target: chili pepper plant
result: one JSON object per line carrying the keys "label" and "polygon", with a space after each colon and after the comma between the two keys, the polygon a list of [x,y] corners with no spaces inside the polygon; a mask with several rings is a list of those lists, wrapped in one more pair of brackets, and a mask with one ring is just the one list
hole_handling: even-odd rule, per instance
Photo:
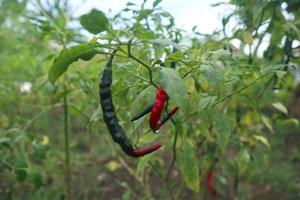
{"label": "chili pepper plant", "polygon": [[[294,43],[299,42],[299,15],[289,18],[284,17],[285,12],[298,13],[294,1],[287,1],[285,9],[278,1],[257,1],[254,6],[244,1],[233,1],[213,5],[234,8],[231,13],[223,15],[222,29],[206,35],[195,27],[191,30],[182,30],[169,12],[162,9],[162,0],[135,2],[128,2],[124,8],[116,14],[107,13],[95,8],[76,18],[72,16],[67,2],[57,1],[53,4],[37,0],[31,6],[24,19],[31,26],[22,35],[32,31],[36,37],[25,40],[39,51],[26,50],[22,55],[32,59],[31,64],[37,67],[36,73],[31,73],[34,93],[11,98],[32,106],[16,106],[12,113],[17,113],[16,108],[22,108],[21,114],[30,118],[9,121],[11,115],[7,109],[0,116],[0,120],[10,122],[1,124],[0,153],[1,161],[0,197],[34,199],[224,199],[272,199],[274,194],[282,195],[288,199],[297,199],[299,195],[299,182],[296,178],[299,158],[297,145],[286,148],[284,141],[298,141],[288,139],[294,130],[298,130],[299,116],[289,106],[291,97],[296,103],[298,96],[290,93],[296,86],[296,74],[299,60]],[[270,35],[267,49],[261,49],[262,41],[266,35]],[[8,96],[2,95],[1,107],[8,102]],[[7,39],[4,43],[8,49],[12,48]],[[234,19],[237,25],[230,30],[231,23]],[[16,27],[26,29],[15,20]],[[23,58],[9,57],[10,61]],[[26,71],[22,76],[29,77]],[[36,42],[37,37],[43,42]],[[0,3],[1,8],[6,4]]]}

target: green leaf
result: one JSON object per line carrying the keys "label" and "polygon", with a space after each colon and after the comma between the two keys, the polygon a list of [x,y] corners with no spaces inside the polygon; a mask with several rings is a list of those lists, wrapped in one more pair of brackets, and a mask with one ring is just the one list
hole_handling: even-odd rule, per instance
{"label": "green leaf", "polygon": [[154,32],[150,30],[145,28],[141,25],[137,23],[137,24],[134,25],[134,36],[138,38],[138,39],[145,40],[152,40],[156,37]]}
{"label": "green leaf", "polygon": [[84,43],[79,45],[68,48],[62,50],[59,55],[54,61],[53,65],[52,65],[48,74],[48,78],[49,80],[52,84],[66,71],[70,64],[71,64],[79,59],[81,59],[87,61],[93,58],[96,54],[100,53],[99,52],[94,44]]}
{"label": "green leaf", "polygon": [[104,31],[109,29],[109,22],[105,15],[102,11],[96,9],[92,9],[91,12],[85,15],[82,15],[80,18],[80,24],[87,30],[91,33],[93,34],[97,34]]}
{"label": "green leaf", "polygon": [[221,58],[228,58],[232,55],[231,54],[229,50],[220,49],[213,51],[209,51],[209,53],[211,54],[211,58],[214,60],[217,60]]}
{"label": "green leaf", "polygon": [[205,65],[201,65],[201,67],[203,70],[205,79],[209,82],[213,83],[214,84],[218,84],[224,81],[224,69],[212,65],[208,65],[204,64]]}
{"label": "green leaf", "polygon": [[271,133],[275,132],[273,130],[273,129],[271,121],[269,118],[263,115],[261,117],[262,121]]}
{"label": "green leaf", "polygon": [[269,143],[267,138],[261,135],[254,135],[254,138],[259,141],[265,145],[269,148],[271,148],[271,147],[270,143]]}
{"label": "green leaf", "polygon": [[34,185],[36,189],[42,187],[40,186],[44,186],[43,185],[42,175],[39,173],[35,171],[31,170],[30,170],[28,174],[28,178]]}
{"label": "green leaf", "polygon": [[92,114],[89,121],[89,125],[93,122],[97,120],[99,117],[99,113],[101,112],[101,108],[99,105],[97,108]]}
{"label": "green leaf", "polygon": [[271,104],[273,105],[272,106],[281,112],[287,115],[288,113],[288,111],[286,107],[280,102],[275,102]]}
{"label": "green leaf", "polygon": [[206,109],[209,109],[213,104],[216,101],[217,97],[215,96],[206,96],[202,98],[199,101],[199,111],[202,111]]}
{"label": "green leaf", "polygon": [[16,160],[15,165],[16,168],[27,168],[28,166],[27,161],[23,152],[20,152]]}
{"label": "green leaf", "polygon": [[168,39],[155,39],[147,41],[153,44],[158,45],[165,47],[167,47],[171,45],[172,46],[178,49],[181,49],[181,47],[176,43]]}
{"label": "green leaf", "polygon": [[221,152],[224,152],[229,142],[231,134],[231,126],[230,122],[228,118],[225,114],[221,113],[216,115],[214,124],[217,134],[217,142],[221,150]]}
{"label": "green leaf", "polygon": [[137,164],[136,174],[138,174],[147,166],[147,162],[148,164],[152,158],[153,158],[155,154],[151,153],[153,154],[150,154],[146,155],[139,159],[138,166]]}
{"label": "green leaf", "polygon": [[11,142],[11,138],[7,137],[4,137],[0,138],[0,145],[3,144],[9,144]]}
{"label": "green leaf", "polygon": [[19,183],[23,183],[25,180],[27,176],[27,172],[26,169],[20,168],[16,168],[14,174],[15,172],[16,179]]}
{"label": "green leaf", "polygon": [[155,0],[153,3],[153,8],[154,8],[161,2],[163,1],[161,0]]}
{"label": "green leaf", "polygon": [[186,103],[187,95],[187,90],[184,84],[184,83],[175,70],[171,68],[162,68],[161,71],[161,77],[160,82],[163,87],[167,92],[170,98],[177,104],[179,104],[180,107],[184,108]]}
{"label": "green leaf", "polygon": [[135,6],[137,4],[131,3],[133,2],[129,2],[125,5],[128,6]]}
{"label": "green leaf", "polygon": [[280,79],[281,79],[288,73],[285,71],[278,70],[277,72],[276,70],[276,76]]}
{"label": "green leaf", "polygon": [[138,16],[137,17],[137,21],[141,21],[142,20],[152,13],[154,11],[151,9],[144,9],[140,11]]}
{"label": "green leaf", "polygon": [[42,159],[45,159],[47,155],[48,147],[46,145],[40,144],[33,144],[32,147],[34,151],[34,156],[39,157]]}
{"label": "green leaf", "polygon": [[236,163],[238,167],[239,171],[238,169],[239,175],[242,175],[244,173],[248,166],[250,161],[250,155],[247,149],[242,149],[239,153],[236,158]]}
{"label": "green leaf", "polygon": [[298,38],[299,41],[300,39],[300,32],[298,27],[297,26],[297,25],[290,21],[286,21],[286,25],[295,32]]}
{"label": "green leaf", "polygon": [[193,149],[190,145],[185,142],[184,141],[183,149],[178,158],[179,158],[179,167],[184,180],[187,186],[188,187],[194,191],[194,192],[199,193],[200,189],[200,185],[199,170],[198,162],[197,158]]}
{"label": "green leaf", "polygon": [[11,141],[11,138],[6,137],[2,137],[1,139],[0,137],[0,148],[2,146],[8,149],[12,148],[11,147],[10,145]]}

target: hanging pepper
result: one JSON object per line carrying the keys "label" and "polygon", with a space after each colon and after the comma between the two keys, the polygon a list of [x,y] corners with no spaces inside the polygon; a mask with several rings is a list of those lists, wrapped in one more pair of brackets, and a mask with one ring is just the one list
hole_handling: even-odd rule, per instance
{"label": "hanging pepper", "polygon": [[164,108],[166,102],[168,98],[168,94],[167,93],[163,88],[162,86],[159,86],[158,90],[157,88],[156,98],[150,114],[149,124],[153,132],[154,132],[158,131],[161,126],[167,121],[178,111],[179,107],[176,107],[169,112],[166,116],[161,119],[161,114]]}
{"label": "hanging pepper", "polygon": [[179,107],[176,107],[170,111],[167,115],[162,118],[161,119],[161,114],[163,110],[168,99],[168,97],[167,92],[162,88],[164,87],[160,86],[159,87],[157,90],[155,102],[147,106],[140,112],[134,116],[131,120],[132,122],[138,119],[151,112],[149,120],[149,123],[150,127],[154,133],[155,132],[158,131],[161,126],[165,123],[178,111]]}
{"label": "hanging pepper", "polygon": [[212,198],[215,199],[217,195],[217,191],[213,185],[212,186],[213,175],[213,171],[211,170],[209,170],[207,174],[206,183],[208,190],[210,190]]}
{"label": "hanging pepper", "polygon": [[115,50],[111,55],[104,69],[103,74],[100,80],[99,87],[100,103],[103,113],[103,118],[112,137],[114,142],[118,143],[124,152],[128,155],[134,157],[138,157],[143,156],[152,152],[160,148],[161,145],[157,143],[149,147],[134,149],[130,141],[122,127],[120,126],[114,109],[114,105],[112,99],[112,94],[111,90],[112,82],[112,64],[113,58],[116,52]]}

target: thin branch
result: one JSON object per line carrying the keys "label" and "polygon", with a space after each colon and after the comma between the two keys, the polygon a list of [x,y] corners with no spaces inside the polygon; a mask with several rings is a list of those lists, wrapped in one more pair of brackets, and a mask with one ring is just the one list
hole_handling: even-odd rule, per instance
{"label": "thin branch", "polygon": [[32,126],[40,117],[49,112],[53,109],[56,108],[63,106],[63,104],[61,103],[57,103],[59,104],[55,104],[50,107],[45,109],[35,116],[28,122],[27,123],[27,124],[21,129],[26,130]]}
{"label": "thin branch", "polygon": [[255,33],[253,37],[255,38],[258,34],[258,30],[261,26],[263,21],[265,9],[265,6],[262,10],[262,11],[259,22],[255,29]]}
{"label": "thin branch", "polygon": [[69,138],[69,120],[68,101],[66,91],[67,91],[67,87],[64,83],[64,91],[65,93],[63,99],[64,117],[64,144],[65,150],[64,148],[65,154],[65,190],[66,200],[71,200],[71,178],[70,159]]}
{"label": "thin branch", "polygon": [[171,200],[175,200],[174,199],[171,188],[170,187],[168,183],[163,177],[164,177],[163,175],[151,161],[149,161],[149,163],[157,174],[161,177],[162,177],[163,181],[163,182],[165,185],[168,192],[169,196]]}
{"label": "thin branch", "polygon": [[149,80],[146,79],[142,77],[131,72],[127,69],[126,70],[130,75],[143,81],[149,83]]}
{"label": "thin branch", "polygon": [[[173,155],[171,163],[167,171],[165,178],[166,181],[168,181],[172,168],[173,169],[175,162],[177,158],[176,148],[178,136],[178,128],[175,122],[171,116],[170,119],[175,128],[175,134],[173,142],[172,150],[172,155]],[[165,108],[168,114],[168,102],[167,100]]]}
{"label": "thin branch", "polygon": [[158,88],[158,86],[154,83],[152,73],[151,66],[147,64],[133,55],[132,56],[131,50],[131,46],[133,39],[132,39],[130,40],[129,41],[127,47],[127,49],[128,57],[134,60],[144,66],[148,70],[149,76],[149,84],[153,85],[154,87]]}
{"label": "thin branch", "polygon": [[177,158],[176,146],[177,144],[178,135],[178,131],[175,121],[171,118],[170,117],[171,121],[175,127],[175,134],[173,142],[172,151],[172,155],[173,155],[171,163],[166,174],[165,180],[167,181],[169,179],[171,172],[174,167],[175,162]]}
{"label": "thin branch", "polygon": [[[233,96],[248,88],[252,86],[258,81],[271,74],[275,72],[269,72],[265,74],[256,79],[252,82],[251,83],[244,86],[234,91],[222,98],[218,101],[217,101],[209,107],[206,108],[201,111],[202,112],[208,109],[209,108],[211,108],[223,102]],[[198,111],[193,111],[195,112],[190,113],[187,117],[180,121],[182,122],[186,121],[188,118],[198,113]]]}
{"label": "thin branch", "polygon": [[53,27],[58,33],[57,37],[63,45],[64,46],[66,45],[66,41],[65,34],[56,23],[52,17],[53,16],[50,16],[47,12],[47,11],[43,6],[40,0],[36,0],[37,3],[43,15],[47,18],[50,23],[52,23]]}
{"label": "thin branch", "polygon": [[131,168],[122,157],[120,157],[118,153],[116,151],[110,139],[107,138],[109,137],[105,137],[106,140],[114,153],[117,157],[117,158],[119,161],[128,172],[131,175],[142,185],[143,184],[141,178],[137,176]]}
{"label": "thin branch", "polygon": [[[262,42],[262,41],[266,34],[268,32],[272,25],[276,12],[276,6],[274,6],[273,12],[268,26],[264,32],[260,35],[257,45],[255,48],[254,52],[253,53],[253,57],[256,57],[258,49]],[[256,34],[255,35],[256,37]]]}

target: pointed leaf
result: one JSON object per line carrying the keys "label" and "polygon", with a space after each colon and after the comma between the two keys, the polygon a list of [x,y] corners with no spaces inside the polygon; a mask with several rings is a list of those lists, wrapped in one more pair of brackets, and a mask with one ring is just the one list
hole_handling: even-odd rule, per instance
{"label": "pointed leaf", "polygon": [[153,8],[154,8],[160,3],[161,3],[162,0],[155,0],[153,3]]}
{"label": "pointed leaf", "polygon": [[269,148],[271,147],[270,143],[268,142],[267,138],[263,137],[265,136],[259,135],[254,135],[254,138],[259,141],[265,145]]}
{"label": "pointed leaf", "polygon": [[285,114],[288,114],[288,111],[286,107],[280,102],[275,102],[271,104],[273,105],[272,106],[281,112]]}
{"label": "pointed leaf", "polygon": [[239,169],[238,171],[240,176],[241,175],[244,173],[248,166],[250,161],[250,155],[247,149],[242,149],[237,156],[236,161],[236,163]]}
{"label": "pointed leaf", "polygon": [[162,68],[161,71],[161,78],[160,82],[163,87],[167,92],[169,96],[174,102],[178,103],[180,107],[184,108],[186,103],[187,95],[187,91],[185,86],[182,80],[174,69],[170,68]]}
{"label": "pointed leaf", "polygon": [[25,180],[27,176],[27,172],[26,169],[22,168],[16,168],[14,174],[15,172],[16,179],[19,183],[23,183]]}
{"label": "pointed leaf", "polygon": [[186,143],[184,143],[183,149],[181,154],[179,154],[179,167],[184,180],[187,186],[188,187],[194,191],[194,192],[199,193],[200,189],[200,185],[199,170],[198,161],[193,148],[188,144]]}
{"label": "pointed leaf", "polygon": [[151,9],[144,9],[140,11],[138,16],[137,17],[137,21],[141,21],[142,20],[152,13],[154,11]]}
{"label": "pointed leaf", "polygon": [[99,113],[101,112],[101,108],[99,105],[97,108],[92,114],[89,121],[89,125],[95,121],[99,118]]}
{"label": "pointed leaf", "polygon": [[91,33],[93,34],[97,34],[104,31],[109,29],[109,22],[105,15],[102,11],[96,9],[92,9],[91,12],[85,15],[82,15],[80,18],[80,24],[87,30]]}
{"label": "pointed leaf", "polygon": [[271,133],[275,132],[273,130],[273,128],[271,122],[271,120],[267,117],[263,115],[261,117],[262,121]]}
{"label": "pointed leaf", "polygon": [[218,143],[222,153],[223,152],[224,152],[229,142],[231,134],[231,126],[230,121],[229,121],[227,116],[226,115],[222,113],[223,114],[218,114],[216,115],[214,125],[216,129],[217,133],[217,143]]}
{"label": "pointed leaf", "polygon": [[199,101],[199,111],[202,111],[210,108],[216,100],[217,98],[217,96],[206,96],[202,97]]}
{"label": "pointed leaf", "polygon": [[62,50],[59,55],[54,61],[53,65],[52,65],[48,74],[48,78],[51,83],[53,83],[66,71],[70,64],[71,64],[79,59],[82,59],[86,61],[91,59],[99,52],[96,47],[96,46],[92,44],[85,43],[79,45],[68,48]]}

